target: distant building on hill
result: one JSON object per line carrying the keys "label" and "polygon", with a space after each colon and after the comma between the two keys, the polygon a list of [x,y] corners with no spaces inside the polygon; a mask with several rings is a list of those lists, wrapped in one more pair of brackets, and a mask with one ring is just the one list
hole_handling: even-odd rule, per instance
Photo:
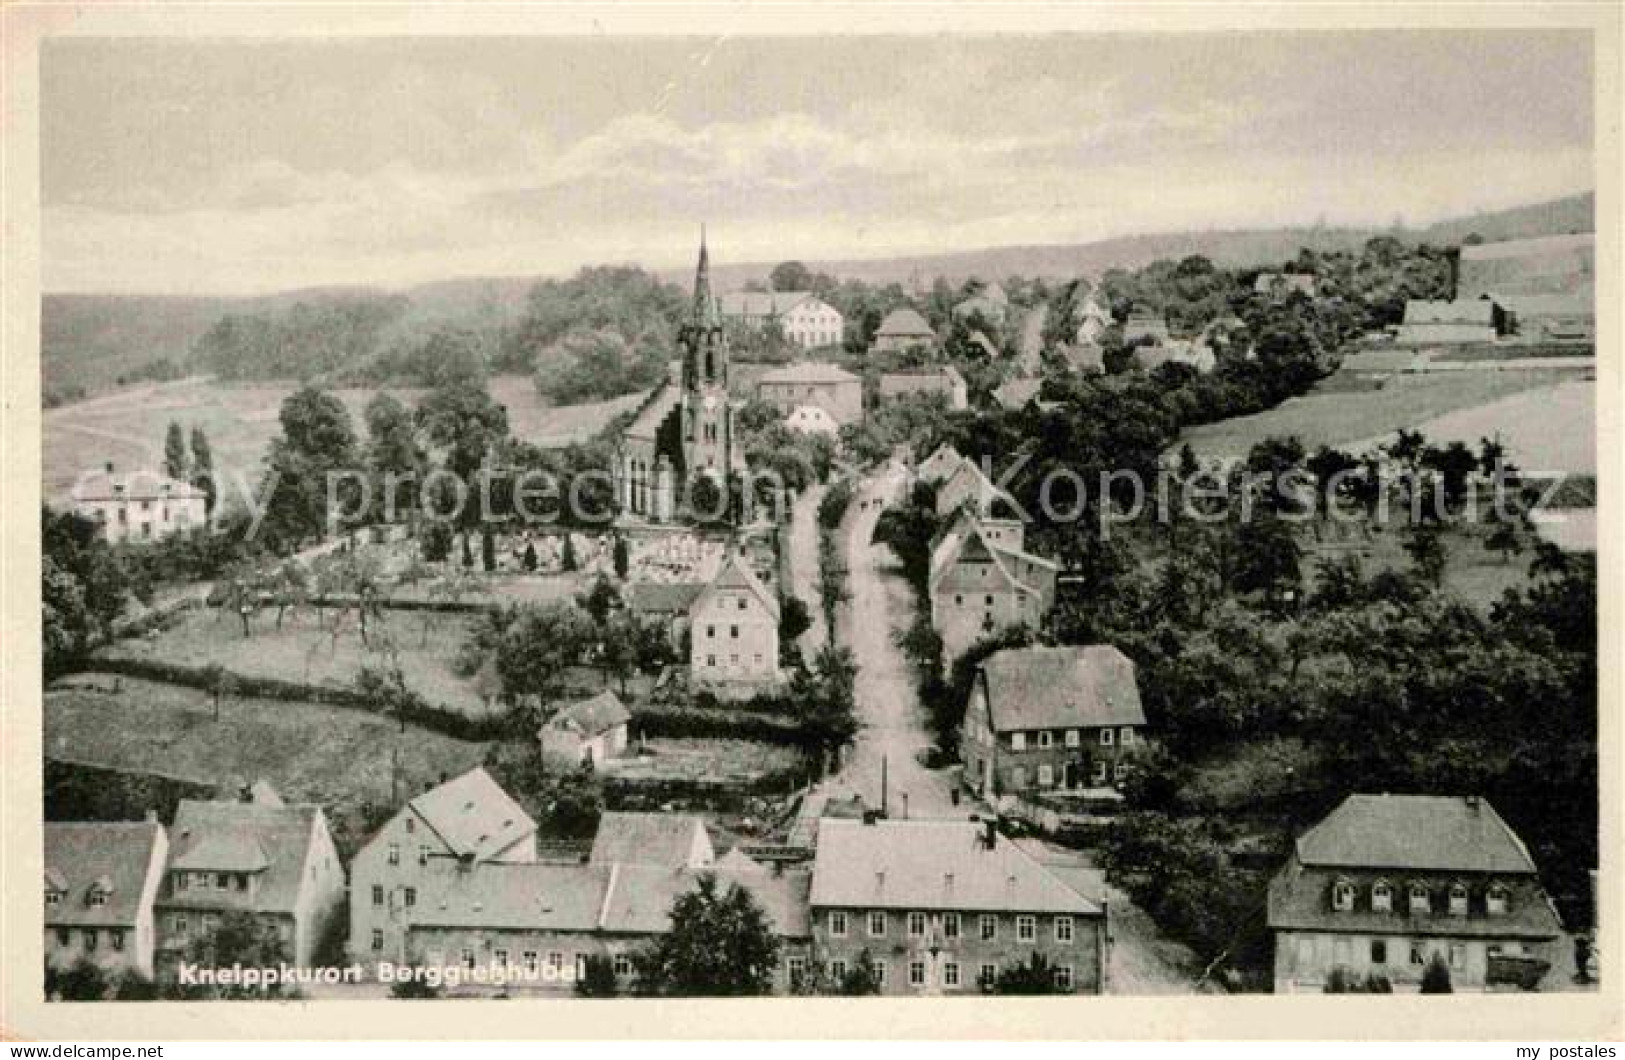
{"label": "distant building on hill", "polygon": [[788,341],[805,349],[837,345],[843,340],[844,320],[840,312],[811,292],[764,292],[736,291],[724,294],[720,301],[721,314],[725,320],[757,332],[776,325]]}
{"label": "distant building on hill", "polygon": [[1405,314],[1397,336],[1397,342],[1409,345],[1490,343],[1507,330],[1508,324],[1504,310],[1491,300],[1474,298],[1449,301],[1411,300],[1406,303]]}
{"label": "distant building on hill", "polygon": [[206,494],[201,488],[151,471],[116,473],[112,462],[107,462],[103,471],[80,478],[71,492],[71,501],[76,513],[97,523],[104,538],[110,543],[160,540],[173,534],[205,526],[207,519]]}

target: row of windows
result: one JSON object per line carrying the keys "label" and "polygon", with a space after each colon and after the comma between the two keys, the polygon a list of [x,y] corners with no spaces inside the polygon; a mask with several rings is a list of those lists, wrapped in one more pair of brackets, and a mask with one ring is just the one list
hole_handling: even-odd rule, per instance
{"label": "row of windows", "polygon": [[[962,938],[962,917],[957,911],[931,915],[929,921],[944,941]],[[867,913],[864,919],[868,938],[884,938],[889,930],[889,915],[886,911],[874,910]],[[927,937],[928,918],[925,912],[909,911],[904,918],[906,937],[920,939]],[[1018,915],[1015,919],[1017,941],[1034,942],[1037,937],[1037,918],[1033,915]],[[1071,916],[1055,916],[1053,924],[1053,938],[1058,943],[1072,943],[1076,926]],[[977,923],[978,936],[981,941],[997,940],[999,932],[999,917],[995,914],[980,914]],[[827,928],[832,937],[846,937],[850,928],[848,911],[833,910],[828,913]]]}
{"label": "row of windows", "polygon": [[[1110,781],[1121,782],[1126,778],[1130,770],[1129,764],[1121,761],[1110,763],[1100,758],[1093,762],[1091,773],[1092,783],[1102,786]],[[1048,763],[1042,763],[1036,769],[1037,786],[1042,787],[1054,787],[1065,779],[1064,774]],[[1017,766],[1010,769],[1010,785],[1013,790],[1021,790],[1027,786],[1028,772],[1025,767]]]}
{"label": "row of windows", "polygon": [[[387,862],[391,865],[398,865],[400,861],[400,844],[392,842],[388,845]],[[418,865],[426,865],[432,849],[427,845],[419,845],[417,859]],[[407,823],[410,832],[411,819]]]}
{"label": "row of windows", "polygon": [[[718,666],[717,656],[709,653],[705,658],[705,667],[714,668]],[[728,657],[728,666],[737,668],[740,664],[740,655],[731,653]],[[764,664],[764,657],[762,653],[754,653],[754,667],[761,668]]]}
{"label": "row of windows", "polygon": [[[504,947],[492,950],[493,963],[500,969],[522,969],[525,974],[537,975],[541,968],[541,954],[534,950],[521,951],[517,964],[513,960],[512,951]],[[582,953],[567,954],[563,951],[550,951],[546,956],[547,968],[554,973],[561,973],[568,967],[573,967],[578,977],[585,977],[588,954]],[[632,958],[627,952],[613,955],[613,970],[617,977],[630,977],[634,972]],[[458,961],[465,969],[472,970],[477,967],[477,956],[474,948],[465,946],[460,951]],[[439,950],[428,950],[427,965],[438,967],[443,959]],[[373,950],[383,949],[383,931],[375,929],[372,934]]]}
{"label": "row of windows", "polygon": [[[1033,734],[1033,746],[1039,749],[1048,749],[1053,747],[1057,738],[1062,740],[1065,747],[1076,748],[1082,745],[1082,731],[1074,728],[1058,732],[1050,730],[1039,730]],[[1097,739],[1100,746],[1108,747],[1116,745],[1129,746],[1135,742],[1136,736],[1133,728],[1125,726],[1118,729],[1108,727],[1099,729]],[[1019,731],[1010,734],[1010,749],[1014,751],[1028,750],[1028,733]]]}
{"label": "row of windows", "polygon": [[194,872],[181,871],[174,873],[174,888],[178,891],[193,889],[199,890],[246,891],[249,885],[248,873],[192,871]]}
{"label": "row of windows", "polygon": [[[105,906],[110,892],[98,887],[92,887],[87,893],[86,900],[89,906]],[[48,888],[44,893],[45,906],[58,906],[62,900],[64,892]]]}
{"label": "row of windows", "polygon": [[[922,960],[910,960],[905,967],[909,987],[924,988],[932,985],[929,964]],[[940,964],[940,985],[948,989],[964,986],[961,964],[948,959]],[[1053,965],[1054,983],[1060,989],[1068,991],[1073,989],[1075,981],[1073,966],[1066,964]],[[979,963],[976,984],[989,988],[998,978],[999,966],[997,962]],[[852,968],[846,960],[836,959],[829,962],[827,968],[830,978],[837,982],[844,979]],[[803,958],[791,957],[788,962],[790,981],[794,986],[804,974],[805,962]],[[875,973],[877,985],[883,989],[887,981],[888,970],[886,960],[871,961]]]}
{"label": "row of windows", "polygon": [[[1418,881],[1410,884],[1407,889],[1407,908],[1412,915],[1432,913],[1432,892],[1426,883]],[[1352,880],[1340,879],[1332,886],[1332,902],[1334,910],[1346,912],[1354,910],[1358,888]],[[1388,880],[1379,880],[1372,884],[1370,895],[1370,909],[1375,912],[1393,912],[1394,887]],[[1469,910],[1469,888],[1465,882],[1457,881],[1452,883],[1447,893],[1447,909],[1450,916],[1466,916]],[[1485,891],[1485,912],[1490,915],[1503,915],[1507,912],[1509,891],[1504,884],[1492,884]]]}
{"label": "row of windows", "polygon": [[[84,950],[93,951],[98,948],[100,939],[100,930],[95,928],[85,928],[80,931]],[[125,931],[121,929],[105,929],[111,949],[115,951],[123,951],[125,943]],[[59,947],[66,948],[72,945],[72,929],[59,927],[55,929],[56,942]]]}
{"label": "row of windows", "polygon": [[[1413,968],[1425,967],[1436,955],[1445,957],[1452,969],[1461,970],[1467,966],[1467,942],[1442,942],[1435,940],[1374,938],[1367,940],[1368,963],[1374,966],[1388,966],[1399,959],[1399,950],[1405,953],[1405,962]],[[1331,959],[1334,966],[1350,967],[1358,939],[1346,936],[1333,937]],[[1305,936],[1298,939],[1297,958],[1300,969],[1308,970],[1317,967],[1317,936]],[[1504,950],[1521,952],[1521,944],[1491,944],[1486,949],[1488,956],[1500,955]]]}
{"label": "row of windows", "polygon": [[[738,639],[740,635],[740,628],[737,624],[729,625],[729,635],[731,639]],[[709,639],[715,639],[717,635],[715,625],[706,625],[706,637]],[[739,602],[741,611],[745,609],[745,602],[742,598]]]}
{"label": "row of windows", "polygon": [[[371,889],[372,906],[381,908],[385,903],[385,888],[381,885],[373,885]],[[416,887],[402,887],[402,903],[405,908],[415,907],[416,901]]]}

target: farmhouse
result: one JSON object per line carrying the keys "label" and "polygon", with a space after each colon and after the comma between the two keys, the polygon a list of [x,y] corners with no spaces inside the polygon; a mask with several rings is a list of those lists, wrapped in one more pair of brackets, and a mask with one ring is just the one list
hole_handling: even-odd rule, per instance
{"label": "farmhouse", "polygon": [[821,821],[809,897],[814,955],[831,979],[840,980],[867,956],[876,966],[882,995],[977,994],[1002,972],[1042,954],[1054,972],[1056,987],[1068,993],[1098,994],[1106,990],[1106,912],[997,832],[994,822],[885,820],[869,815],[858,821],[828,818]]}
{"label": "farmhouse", "polygon": [[181,800],[174,818],[163,886],[155,905],[161,959],[180,958],[193,943],[213,932],[224,914],[235,912],[252,914],[275,931],[291,964],[308,967],[332,918],[342,914],[346,878],[322,809],[315,805],[286,805],[267,784],[244,790],[236,801]]}
{"label": "farmhouse", "polygon": [[540,728],[538,737],[542,754],[567,761],[573,766],[593,766],[622,755],[627,747],[630,713],[614,692],[607,689],[592,697],[567,704],[557,705],[557,710]]}
{"label": "farmhouse", "polygon": [[106,463],[104,471],[80,478],[71,492],[72,505],[77,513],[96,522],[108,543],[158,540],[173,534],[204,526],[207,520],[206,493],[196,486],[149,471],[116,474],[113,463]]}
{"label": "farmhouse", "polygon": [[894,310],[883,319],[871,346],[871,353],[896,352],[934,346],[936,342],[936,334],[927,321],[915,309],[905,307]]}
{"label": "farmhouse", "polygon": [[1133,663],[1116,648],[1106,645],[1005,649],[990,655],[979,668],[968,703],[961,750],[970,784],[984,796],[1109,788],[1123,780],[1142,742],[1145,722]]}
{"label": "farmhouse", "polygon": [[995,325],[1002,325],[1009,311],[1009,299],[1002,286],[995,282],[985,286],[979,291],[954,305],[952,312],[957,317],[966,319],[980,317]]}
{"label": "farmhouse", "polygon": [[1091,293],[1077,314],[1078,323],[1074,335],[1075,342],[1080,345],[1091,345],[1096,343],[1111,323],[1110,318]]}
{"label": "farmhouse", "polygon": [[822,362],[804,362],[766,371],[759,379],[757,385],[758,396],[788,417],[799,406],[810,405],[822,408],[840,425],[861,420],[863,408],[861,379],[836,365]]}
{"label": "farmhouse", "polygon": [[830,413],[820,406],[814,405],[803,405],[795,408],[785,418],[785,427],[802,434],[820,435],[832,439],[838,438],[840,425]]}
{"label": "farmhouse", "polygon": [[975,514],[983,517],[995,514],[995,507],[1008,512],[1020,511],[1009,493],[991,481],[976,463],[967,459],[961,459],[943,480],[937,494],[936,514],[944,520],[960,509],[968,508]]}
{"label": "farmhouse", "polygon": [[1313,299],[1317,293],[1317,280],[1313,274],[1263,272],[1256,277],[1253,288],[1255,294],[1263,295],[1275,301],[1283,301],[1291,295],[1296,294]]}
{"label": "farmhouse", "polygon": [[[1051,561],[1020,551],[1020,522],[1012,520],[991,520],[985,525],[965,511],[933,552],[929,591],[932,626],[941,638],[944,663],[949,665],[977,642],[1001,630],[1021,626],[1039,630],[1053,603],[1057,567]],[[995,535],[1008,532],[1013,523],[1015,540],[1000,545]]]}
{"label": "farmhouse", "polygon": [[1472,796],[1354,795],[1296,840],[1292,854],[1269,886],[1267,922],[1275,941],[1275,991],[1320,993],[1333,969],[1383,978],[1397,989],[1416,989],[1428,964],[1436,959],[1448,966],[1453,990],[1474,990],[1498,983],[1528,982],[1556,960],[1562,926],[1523,842],[1485,799]]}
{"label": "farmhouse", "polygon": [[155,931],[154,904],[161,885],[168,848],[167,834],[154,817],[142,822],[46,822],[43,827],[45,963],[51,968],[66,969],[85,959],[111,975],[129,971],[150,979],[154,973]]}
{"label": "farmhouse", "polygon": [[1405,314],[1397,336],[1397,342],[1411,345],[1485,343],[1492,342],[1507,329],[1504,311],[1497,304],[1485,299],[1458,299],[1453,301],[1410,300],[1406,303]]}
{"label": "farmhouse", "polygon": [[777,327],[786,340],[805,349],[838,344],[843,338],[844,320],[840,312],[810,292],[761,292],[738,291],[725,293],[719,302],[723,320],[754,331]]}
{"label": "farmhouse", "polygon": [[958,411],[965,409],[968,403],[968,389],[964,377],[951,364],[924,368],[903,370],[881,373],[878,383],[878,400],[883,403],[911,394],[943,394],[949,410]]}
{"label": "farmhouse", "polygon": [[1137,347],[1134,351],[1134,363],[1139,369],[1148,373],[1165,364],[1182,364],[1204,374],[1214,370],[1217,362],[1214,352],[1209,346],[1186,340],[1170,340],[1157,345]]}
{"label": "farmhouse", "polygon": [[528,862],[536,860],[535,823],[483,768],[476,768],[414,797],[362,846],[351,865],[350,923],[349,945],[352,959],[401,959],[406,951],[406,932],[422,910],[425,880],[436,865],[466,866],[486,862]]}
{"label": "farmhouse", "polygon": [[718,305],[710,289],[708,252],[702,238],[690,316],[677,335],[682,358],[679,377],[657,387],[641,405],[617,441],[612,470],[617,505],[623,519],[667,523],[675,519],[677,498],[688,483],[701,473],[718,479],[745,469],[745,456],[735,434],[734,412],[728,393],[730,370],[728,345]]}
{"label": "farmhouse", "polygon": [[702,590],[689,609],[691,685],[728,697],[747,697],[779,683],[778,602],[738,552],[733,549],[715,579]]}

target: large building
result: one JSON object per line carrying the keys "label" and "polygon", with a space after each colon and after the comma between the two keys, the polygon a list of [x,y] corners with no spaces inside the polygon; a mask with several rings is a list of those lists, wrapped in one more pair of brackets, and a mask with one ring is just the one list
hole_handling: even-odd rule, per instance
{"label": "large building", "polygon": [[901,352],[909,350],[934,347],[937,341],[936,332],[917,310],[905,306],[894,310],[883,319],[875,335],[870,352]]}
{"label": "large building", "polygon": [[962,509],[933,548],[929,577],[929,600],[932,626],[941,639],[943,662],[950,665],[979,641],[1007,629],[1022,626],[1034,631],[1042,629],[1054,599],[1057,564],[1023,551],[1022,523],[1018,520],[981,517]]}
{"label": "large building", "polygon": [[644,401],[619,439],[613,469],[617,505],[624,519],[670,523],[677,517],[678,501],[688,484],[701,474],[721,479],[745,470],[744,452],[736,437],[733,408],[729,396],[729,351],[720,311],[710,288],[708,252],[702,238],[689,320],[680,329],[678,339],[681,355],[679,378],[663,383]]}
{"label": "large building", "polygon": [[858,421],[863,415],[862,379],[836,365],[822,362],[803,362],[769,370],[757,380],[757,395],[787,417],[799,407],[811,405],[822,408],[840,425]]}
{"label": "large building", "polygon": [[880,993],[890,996],[977,994],[995,983],[1001,973],[1043,956],[1060,991],[1098,995],[1106,990],[1107,944],[1106,912],[1001,835],[991,822],[880,820],[871,815],[857,821],[829,817],[820,822],[810,896],[813,953],[829,980],[840,981],[867,957],[878,971]]}
{"label": "large building", "polygon": [[1475,990],[1499,982],[1514,983],[1559,961],[1562,926],[1525,845],[1485,799],[1474,797],[1409,795],[1353,795],[1296,841],[1293,852],[1268,889],[1268,924],[1275,941],[1274,979],[1276,992],[1321,992],[1335,968],[1357,978],[1379,977],[1398,989],[1417,989],[1427,965],[1436,960],[1448,967],[1453,990]]}
{"label": "large building", "polygon": [[907,395],[920,394],[942,394],[949,410],[962,411],[968,406],[968,387],[963,375],[950,364],[882,373],[878,379],[877,398],[883,404]]}
{"label": "large building", "polygon": [[980,666],[968,701],[960,748],[968,782],[984,796],[1056,791],[1077,792],[1112,788],[1125,778],[1142,743],[1145,721],[1133,663],[1114,646],[1092,645],[1006,649],[990,655]]}
{"label": "large building", "polygon": [[358,852],[351,865],[349,948],[356,960],[400,960],[405,957],[407,931],[425,909],[426,884],[438,867],[449,865],[464,867],[487,862],[526,863],[536,860],[536,825],[520,806],[481,768],[476,768],[413,797]]}
{"label": "large building", "polygon": [[1398,330],[1397,342],[1408,345],[1491,343],[1508,327],[1504,311],[1492,300],[1475,298],[1450,301],[1411,300],[1406,303],[1403,321]]}
{"label": "large building", "polygon": [[315,805],[287,805],[262,782],[229,801],[181,800],[171,830],[165,881],[155,906],[161,959],[181,959],[195,942],[213,932],[227,913],[249,913],[275,932],[288,962],[298,966],[309,966],[334,917],[343,915],[345,875],[322,808]]}
{"label": "large building", "polygon": [[206,493],[199,487],[152,472],[117,473],[109,462],[103,471],[83,477],[71,491],[72,504],[77,513],[96,522],[108,543],[131,541],[156,541],[176,533],[203,527],[207,521]]}
{"label": "large building", "polygon": [[689,609],[690,639],[690,685],[729,698],[740,698],[775,687],[780,682],[778,634],[780,611],[777,598],[765,587],[742,555],[732,549],[716,577],[700,592]]}
{"label": "large building", "polygon": [[738,291],[724,294],[719,306],[724,320],[756,332],[776,326],[786,340],[805,349],[837,345],[843,340],[844,320],[840,312],[810,292],[762,292]]}
{"label": "large building", "polygon": [[69,968],[84,960],[111,974],[132,972],[146,978],[153,977],[156,936],[154,906],[162,881],[168,846],[166,831],[154,818],[141,822],[46,822],[43,827],[44,881],[44,954],[47,965],[58,970]]}

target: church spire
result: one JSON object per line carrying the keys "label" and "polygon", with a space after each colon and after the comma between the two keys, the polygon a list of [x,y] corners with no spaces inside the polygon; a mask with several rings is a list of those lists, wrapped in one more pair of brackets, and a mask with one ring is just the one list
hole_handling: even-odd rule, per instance
{"label": "church spire", "polygon": [[713,327],[720,326],[719,311],[711,291],[709,272],[709,258],[704,224],[702,223],[700,244],[694,291],[693,323],[702,327]]}

